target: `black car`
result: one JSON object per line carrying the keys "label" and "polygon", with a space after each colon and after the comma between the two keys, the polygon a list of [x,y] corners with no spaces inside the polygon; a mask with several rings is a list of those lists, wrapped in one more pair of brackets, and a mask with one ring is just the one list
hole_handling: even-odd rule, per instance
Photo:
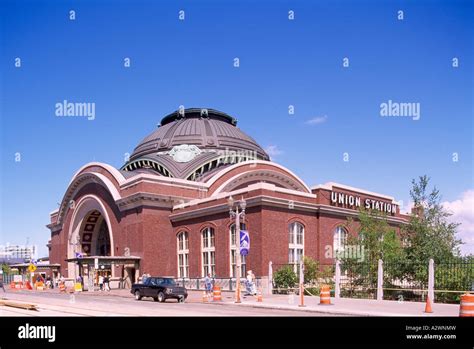
{"label": "black car", "polygon": [[176,283],[173,278],[159,277],[149,277],[142,283],[133,284],[131,288],[131,292],[135,297],[136,300],[140,300],[144,297],[150,297],[157,301],[161,302],[165,302],[166,299],[173,298],[178,300],[178,302],[184,302],[188,295],[187,291],[185,287],[179,286]]}

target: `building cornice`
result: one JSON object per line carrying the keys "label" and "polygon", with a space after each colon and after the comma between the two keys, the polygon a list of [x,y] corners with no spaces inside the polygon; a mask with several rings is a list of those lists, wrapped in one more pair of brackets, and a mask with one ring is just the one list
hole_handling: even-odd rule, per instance
{"label": "building cornice", "polygon": [[[251,197],[246,199],[247,208],[262,206],[286,209],[290,211],[302,211],[315,213],[324,213],[346,217],[357,217],[359,213],[358,211],[319,204],[313,204],[301,201],[296,201],[264,195]],[[227,203],[220,203],[215,205],[178,212],[174,211],[169,217],[172,222],[176,222],[196,218],[200,218],[211,215],[221,213],[228,212],[228,208]],[[389,223],[398,224],[407,224],[406,220],[398,217],[387,216],[386,218]]]}
{"label": "building cornice", "polygon": [[120,211],[124,211],[142,206],[145,206],[161,208],[172,209],[174,205],[188,201],[192,198],[184,198],[179,196],[175,196],[141,192],[127,196],[115,202],[118,206]]}

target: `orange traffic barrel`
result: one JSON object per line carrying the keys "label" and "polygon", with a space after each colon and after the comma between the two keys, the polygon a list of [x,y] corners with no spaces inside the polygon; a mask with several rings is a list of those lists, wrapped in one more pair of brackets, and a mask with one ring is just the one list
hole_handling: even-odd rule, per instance
{"label": "orange traffic barrel", "polygon": [[461,296],[460,305],[460,309],[459,316],[462,317],[474,317],[474,294],[465,294]]}
{"label": "orange traffic barrel", "polygon": [[213,291],[213,301],[222,301],[221,290],[220,286],[214,286]]}
{"label": "orange traffic barrel", "polygon": [[320,295],[320,305],[329,305],[331,304],[330,299],[330,287],[327,285],[323,285],[321,286]]}

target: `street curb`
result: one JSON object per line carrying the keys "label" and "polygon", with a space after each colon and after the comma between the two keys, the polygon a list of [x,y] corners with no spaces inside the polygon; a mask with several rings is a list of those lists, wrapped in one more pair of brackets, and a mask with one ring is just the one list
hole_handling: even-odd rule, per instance
{"label": "street curb", "polygon": [[[209,302],[208,304],[218,305],[222,306],[224,305],[237,307],[241,306],[246,307],[256,308],[275,309],[280,310],[297,311],[315,313],[334,314],[332,315],[358,316],[352,313],[344,312],[333,312],[321,310],[318,309],[305,307],[306,308],[297,307],[293,307],[274,305],[259,305],[255,304],[243,303],[238,304],[225,302]],[[374,316],[369,314],[359,316]]]}
{"label": "street curb", "polygon": [[243,303],[238,304],[226,302],[210,302],[206,304],[236,306],[236,307],[240,306],[256,308],[261,308],[283,310],[317,313],[346,316],[365,317],[439,317],[445,317],[445,315],[440,315],[432,314],[428,315],[424,313],[420,314],[412,314],[388,313],[371,313],[360,311],[347,311],[336,309],[327,309],[311,307],[307,306],[303,308],[297,306],[295,307],[277,305],[271,304],[267,305],[265,304],[259,305],[255,304]]}

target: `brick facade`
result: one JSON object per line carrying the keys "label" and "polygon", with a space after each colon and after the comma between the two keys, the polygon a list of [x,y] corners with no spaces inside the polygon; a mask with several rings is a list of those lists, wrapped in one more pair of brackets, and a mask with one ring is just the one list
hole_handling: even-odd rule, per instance
{"label": "brick facade", "polygon": [[[61,274],[71,274],[66,259],[72,257],[70,243],[72,234],[77,230],[81,234],[82,221],[89,213],[85,204],[81,207],[81,202],[86,202],[107,217],[111,246],[111,256],[123,256],[127,250],[130,255],[140,258],[140,271],[156,275],[178,276],[177,234],[184,231],[189,235],[189,277],[202,277],[201,233],[204,228],[213,227],[215,234],[215,264],[217,277],[230,277],[230,227],[232,223],[227,205],[227,198],[231,195],[238,201],[242,196],[247,202],[245,222],[251,238],[250,253],[247,257],[247,270],[252,269],[257,276],[267,275],[269,262],[280,264],[288,263],[289,225],[293,222],[298,222],[304,226],[304,254],[326,264],[332,263],[334,259],[325,257],[326,246],[332,246],[334,231],[338,225],[345,225],[348,217],[357,218],[358,208],[331,202],[331,193],[336,192],[359,197],[362,202],[366,199],[376,200],[386,204],[395,204],[392,198],[332,183],[309,190],[295,175],[268,161],[255,164],[237,164],[221,175],[217,174],[204,183],[179,180],[146,174],[125,178],[118,172],[111,171],[110,166],[96,163],[86,166],[76,174],[66,192],[60,209],[51,215],[50,263],[61,263]],[[388,216],[390,224],[397,228],[406,221],[406,216],[401,215],[398,208]],[[235,187],[223,192],[215,191],[224,184],[235,182]],[[269,175],[266,181],[251,181],[252,175]],[[346,228],[349,234],[355,234],[358,228],[357,224]],[[286,188],[281,186],[284,181],[291,181]],[[250,180],[238,180],[242,175]]]}

